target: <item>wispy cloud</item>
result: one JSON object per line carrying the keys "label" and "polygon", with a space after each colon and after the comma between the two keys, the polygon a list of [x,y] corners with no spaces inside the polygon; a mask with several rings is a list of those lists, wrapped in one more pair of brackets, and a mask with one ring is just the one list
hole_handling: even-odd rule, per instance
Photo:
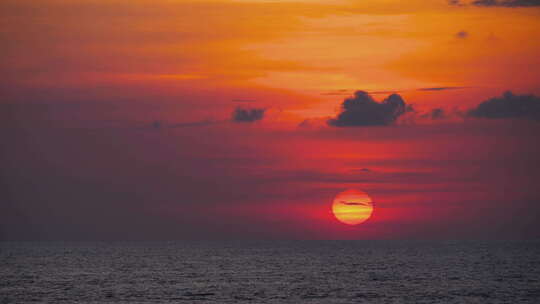
{"label": "wispy cloud", "polygon": [[347,89],[340,89],[336,90],[332,90],[321,93],[321,95],[339,96],[343,96],[350,95],[353,93],[353,90]]}
{"label": "wispy cloud", "polygon": [[455,35],[456,38],[461,39],[465,39],[469,37],[469,33],[466,31],[462,30],[458,32]]}
{"label": "wispy cloud", "polygon": [[458,0],[449,0],[448,3],[454,6],[461,6],[472,5],[480,7],[529,7],[540,6],[540,0],[477,0],[470,2],[466,2]]}
{"label": "wispy cloud", "polygon": [[454,90],[467,89],[472,87],[459,86],[451,87],[453,86],[449,86],[445,87],[432,87],[420,88],[416,90],[419,91],[437,91]]}

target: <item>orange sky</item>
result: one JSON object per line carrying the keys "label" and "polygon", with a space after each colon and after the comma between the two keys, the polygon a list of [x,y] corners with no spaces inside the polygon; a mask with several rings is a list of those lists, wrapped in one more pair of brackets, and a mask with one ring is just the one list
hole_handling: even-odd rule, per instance
{"label": "orange sky", "polygon": [[[470,106],[479,99],[493,96],[507,90],[537,94],[540,89],[537,81],[540,77],[540,8],[491,8],[467,6],[451,6],[445,1],[366,1],[196,1],[182,0],[152,1],[146,0],[126,1],[10,0],[3,2],[2,35],[8,44],[3,60],[4,82],[33,87],[119,87],[120,91],[143,86],[167,95],[181,94],[187,91],[212,91],[211,95],[219,95],[218,102],[226,102],[236,97],[256,99],[263,104],[279,104],[280,109],[299,119],[332,114],[340,97],[322,94],[337,90],[400,91],[407,100],[420,106]],[[470,88],[443,92],[417,92],[419,88],[454,86]],[[283,94],[278,101],[265,97],[265,92],[279,89]],[[460,39],[458,32],[466,32]]]}
{"label": "orange sky", "polygon": [[[2,45],[0,88],[3,92],[0,133],[10,142],[0,159],[11,196],[0,219],[13,239],[43,232],[43,238],[79,238],[80,234],[100,238],[122,238],[131,233],[148,238],[215,236],[317,238],[467,237],[490,235],[489,231],[514,236],[537,234],[538,223],[533,218],[539,197],[533,182],[538,180],[537,120],[479,120],[463,115],[481,102],[511,89],[517,94],[540,94],[540,7],[481,7],[470,4],[450,5],[446,0],[326,0],[226,0],[3,0],[0,4],[0,37]],[[395,91],[417,110],[394,125],[337,128],[326,123],[341,110],[342,101],[357,90],[369,91],[379,102]],[[361,230],[337,225],[328,209],[335,194],[349,188],[360,188],[372,197],[376,209]],[[262,121],[238,123],[230,117],[237,106],[265,109]],[[451,118],[436,120],[422,115],[434,108],[444,108]],[[93,231],[96,218],[103,222],[103,230]],[[145,231],[139,223],[146,221],[153,225]]]}

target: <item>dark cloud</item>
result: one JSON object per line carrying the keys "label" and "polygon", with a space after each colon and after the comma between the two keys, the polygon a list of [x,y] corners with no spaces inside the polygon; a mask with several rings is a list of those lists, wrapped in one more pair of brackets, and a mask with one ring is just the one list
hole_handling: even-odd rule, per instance
{"label": "dark cloud", "polygon": [[342,112],[335,118],[328,120],[328,125],[339,127],[376,126],[392,125],[399,117],[407,112],[412,111],[412,107],[407,105],[400,95],[396,94],[392,94],[380,103],[376,101],[365,91],[356,91],[353,97],[345,99],[342,105]]}
{"label": "dark cloud", "polygon": [[523,7],[540,6],[540,1],[538,0],[498,0],[500,1],[494,0],[477,0],[472,3],[472,4],[476,6],[491,6],[512,7]]}
{"label": "dark cloud", "polygon": [[448,0],[448,3],[451,5],[457,6],[461,6],[464,4],[459,0]]}
{"label": "dark cloud", "polygon": [[[430,87],[414,89],[400,90],[392,90],[370,91],[364,91],[370,95],[384,95],[397,94],[402,92],[413,91],[437,91],[450,90],[467,89],[472,87],[458,86],[443,86],[439,87]],[[341,89],[339,90],[334,90],[328,91],[321,93],[321,95],[334,96],[350,96],[354,92],[346,89]],[[458,34],[464,36],[459,38],[465,38],[469,35],[467,32],[463,32],[465,34],[460,34],[462,32],[456,33],[456,37]]]}
{"label": "dark cloud", "polygon": [[248,122],[248,123],[257,121],[259,120],[263,120],[266,109],[262,108],[252,108],[250,109],[238,107],[233,111],[232,118],[233,122]]}
{"label": "dark cloud", "polygon": [[[472,5],[482,7],[529,7],[540,6],[540,0],[476,0],[469,3]],[[462,1],[458,0],[449,0],[448,3],[455,6],[461,6],[466,5]]]}
{"label": "dark cloud", "polygon": [[419,112],[415,112],[416,116],[414,117],[420,119],[419,122],[425,121],[426,120],[430,121],[463,122],[463,118],[467,116],[460,108],[455,107],[450,109],[440,108],[433,108],[426,111]]}
{"label": "dark cloud", "polygon": [[[355,92],[353,90],[345,89],[340,89],[338,90],[334,90],[328,91],[321,93],[321,95],[334,96],[349,96]],[[401,92],[403,91],[398,91],[385,90],[381,91],[366,91],[368,94],[373,95],[378,95],[387,94],[387,95]]]}
{"label": "dark cloud", "polygon": [[492,119],[515,118],[525,118],[540,121],[540,98],[534,95],[516,95],[509,91],[501,96],[489,99],[481,103],[475,108],[468,112],[468,116]]}
{"label": "dark cloud", "polygon": [[366,203],[356,202],[350,202],[342,201],[339,203],[346,205],[357,205],[364,206],[368,205]]}
{"label": "dark cloud", "polygon": [[470,87],[461,87],[457,86],[455,87],[434,87],[420,88],[416,90],[419,91],[438,91],[451,90],[466,89]]}
{"label": "dark cloud", "polygon": [[462,31],[457,32],[455,35],[456,38],[460,39],[464,39],[468,38],[469,34],[467,31],[462,30]]}
{"label": "dark cloud", "polygon": [[430,115],[431,119],[435,120],[442,119],[446,118],[446,115],[444,109],[440,108],[436,108],[431,110]]}

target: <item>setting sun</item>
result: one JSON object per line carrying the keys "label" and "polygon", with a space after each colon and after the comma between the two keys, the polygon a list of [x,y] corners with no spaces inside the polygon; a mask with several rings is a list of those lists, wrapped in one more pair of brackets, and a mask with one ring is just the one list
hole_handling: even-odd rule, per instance
{"label": "setting sun", "polygon": [[369,219],[373,211],[373,206],[371,198],[365,193],[361,191],[351,189],[340,193],[334,198],[332,209],[333,213],[337,219],[343,223],[351,225],[357,225],[362,223]]}

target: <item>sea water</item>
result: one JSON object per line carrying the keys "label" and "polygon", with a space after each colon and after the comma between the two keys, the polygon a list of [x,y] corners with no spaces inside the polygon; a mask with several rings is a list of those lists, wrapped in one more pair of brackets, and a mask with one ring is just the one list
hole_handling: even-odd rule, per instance
{"label": "sea water", "polygon": [[0,303],[21,303],[36,302],[59,303],[479,303],[540,303],[540,241],[258,241],[215,241],[211,242],[72,242],[0,242]]}

